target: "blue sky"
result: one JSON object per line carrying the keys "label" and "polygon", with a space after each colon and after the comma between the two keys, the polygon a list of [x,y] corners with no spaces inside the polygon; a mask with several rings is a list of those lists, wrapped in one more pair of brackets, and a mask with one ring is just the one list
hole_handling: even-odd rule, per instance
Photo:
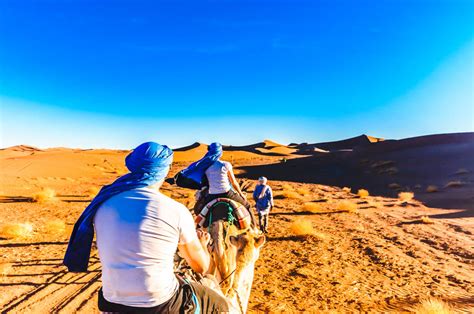
{"label": "blue sky", "polygon": [[1,147],[23,143],[43,147],[55,146],[129,148],[144,140],[153,140],[176,147],[197,141],[208,142],[217,140],[227,144],[246,144],[268,138],[285,143],[336,140],[365,133],[388,138],[399,138],[434,133],[474,131],[474,25],[474,0],[380,0],[366,1],[316,0],[260,1],[35,1],[1,0],[0,5],[0,63]]}

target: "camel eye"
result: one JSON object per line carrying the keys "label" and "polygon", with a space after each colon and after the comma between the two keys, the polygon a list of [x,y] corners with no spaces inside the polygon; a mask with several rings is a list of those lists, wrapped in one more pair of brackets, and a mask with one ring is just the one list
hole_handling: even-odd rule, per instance
{"label": "camel eye", "polygon": [[239,247],[239,244],[238,237],[234,236],[230,236],[229,239],[231,244],[237,247]]}

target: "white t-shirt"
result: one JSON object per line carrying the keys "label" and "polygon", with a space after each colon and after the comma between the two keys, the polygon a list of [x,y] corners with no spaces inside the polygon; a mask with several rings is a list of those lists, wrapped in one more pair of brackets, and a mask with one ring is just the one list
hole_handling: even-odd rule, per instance
{"label": "white t-shirt", "polygon": [[232,166],[229,162],[216,160],[205,172],[208,179],[209,185],[209,194],[219,194],[228,192],[232,188],[228,176],[228,172],[232,170]]}
{"label": "white t-shirt", "polygon": [[139,188],[115,195],[101,205],[94,218],[94,222],[100,259],[102,266],[102,280],[104,297],[107,301],[124,305],[138,307],[151,307],[159,305],[169,300],[178,288],[178,282],[173,271],[173,262],[178,243],[183,244],[197,239],[192,215],[186,207],[155,190],[147,188]]}

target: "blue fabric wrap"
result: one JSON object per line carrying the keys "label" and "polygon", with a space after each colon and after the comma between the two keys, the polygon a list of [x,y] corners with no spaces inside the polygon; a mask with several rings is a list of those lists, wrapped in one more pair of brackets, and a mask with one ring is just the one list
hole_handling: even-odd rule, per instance
{"label": "blue fabric wrap", "polygon": [[126,157],[126,166],[131,172],[119,178],[111,184],[103,187],[95,198],[91,202],[80,216],[74,227],[66,252],[63,263],[67,266],[69,271],[76,272],[83,272],[87,270],[94,234],[93,220],[95,215],[101,204],[113,196],[125,191],[152,185],[163,179],[167,174],[173,159],[173,151],[166,146],[152,142],[148,142],[140,145]]}
{"label": "blue fabric wrap", "polygon": [[217,160],[221,157],[223,153],[223,149],[221,143],[213,143],[208,146],[208,151],[203,158],[193,163],[185,169],[181,171],[181,175],[195,182],[200,186],[202,186],[203,180],[205,175],[205,171]]}

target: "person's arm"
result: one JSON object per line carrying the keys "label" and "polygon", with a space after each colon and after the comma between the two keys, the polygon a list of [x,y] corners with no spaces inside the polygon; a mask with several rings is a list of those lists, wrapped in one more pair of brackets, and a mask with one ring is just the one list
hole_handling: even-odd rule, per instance
{"label": "person's arm", "polygon": [[210,257],[207,248],[210,239],[210,235],[206,232],[198,231],[197,236],[198,240],[194,240],[190,242],[183,244],[179,244],[178,248],[181,255],[186,261],[191,268],[196,272],[201,274],[205,274],[208,270],[210,262]]}
{"label": "person's arm", "polygon": [[238,193],[244,198],[245,198],[238,182],[234,175],[232,167],[229,167],[228,170],[228,176],[231,184]]}
{"label": "person's arm", "polygon": [[254,201],[257,201],[258,200],[257,193],[257,187],[259,186],[256,186],[254,192],[253,193],[253,197]]}
{"label": "person's arm", "polygon": [[182,208],[177,208],[175,211],[181,215],[178,228],[180,232],[179,238],[178,249],[181,255],[195,272],[203,274],[206,273],[209,267],[210,257],[207,248],[210,238],[209,233],[201,231],[197,232],[194,223],[193,218],[188,209],[183,206]]}

